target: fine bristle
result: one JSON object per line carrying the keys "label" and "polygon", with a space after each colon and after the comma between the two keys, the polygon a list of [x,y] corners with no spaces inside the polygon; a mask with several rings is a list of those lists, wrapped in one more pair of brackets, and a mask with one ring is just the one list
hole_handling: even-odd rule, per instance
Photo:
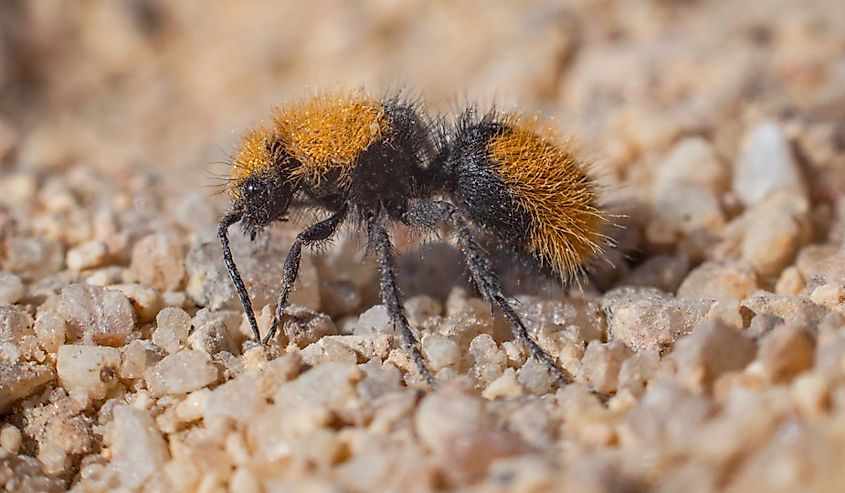
{"label": "fine bristle", "polygon": [[241,140],[241,145],[234,159],[234,163],[231,171],[230,182],[234,185],[230,187],[230,193],[237,193],[237,184],[241,182],[246,178],[269,170],[275,161],[273,155],[277,147],[274,143],[276,138],[272,129],[262,124],[245,133]]}
{"label": "fine bristle", "polygon": [[531,217],[531,221],[527,249],[541,260],[548,263],[561,277],[571,279],[580,275],[591,261],[602,254],[604,240],[602,229],[607,225],[607,218],[600,208],[598,190],[583,165],[576,157],[573,149],[559,142],[549,130],[540,129],[536,120],[528,120],[504,116],[500,121],[503,131],[489,140],[487,147],[490,160],[510,192]]}
{"label": "fine bristle", "polygon": [[303,165],[294,171],[293,176],[307,174],[315,183],[332,171],[338,171],[342,183],[347,180],[358,156],[384,134],[389,125],[382,103],[357,94],[336,93],[318,96],[294,105],[277,110],[274,120],[275,128],[285,144],[287,152]]}

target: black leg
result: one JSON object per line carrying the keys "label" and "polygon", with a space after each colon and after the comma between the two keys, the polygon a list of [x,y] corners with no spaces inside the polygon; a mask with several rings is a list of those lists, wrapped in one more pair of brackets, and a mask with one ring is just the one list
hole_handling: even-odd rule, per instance
{"label": "black leg", "polygon": [[565,385],[567,380],[552,358],[530,337],[526,328],[505,297],[500,282],[495,274],[490,262],[472,235],[470,230],[453,204],[441,201],[423,202],[409,209],[402,217],[408,224],[429,229],[434,227],[438,221],[448,222],[454,227],[472,277],[481,294],[488,303],[499,308],[507,320],[517,341],[524,343],[532,356],[545,365],[560,387]]}
{"label": "black leg", "polygon": [[243,215],[239,212],[234,211],[227,214],[220,222],[218,228],[218,237],[222,245],[224,261],[229,275],[234,285],[243,307],[256,340],[260,340],[260,335],[251,302],[247,291],[242,279],[234,262],[227,233],[229,227],[240,220]]}
{"label": "black leg", "polygon": [[285,259],[283,270],[282,285],[272,324],[270,329],[262,341],[264,345],[272,339],[279,327],[290,292],[297,277],[300,264],[302,247],[327,240],[336,230],[346,217],[347,208],[344,207],[326,219],[314,224],[297,235]]}
{"label": "black leg", "polygon": [[376,253],[380,274],[380,293],[390,318],[394,325],[399,327],[402,340],[402,346],[411,356],[421,374],[430,386],[435,387],[435,382],[432,374],[425,364],[418,342],[412,331],[399,300],[399,290],[396,283],[395,269],[391,253],[391,242],[387,231],[375,215],[369,215],[367,219],[369,245]]}

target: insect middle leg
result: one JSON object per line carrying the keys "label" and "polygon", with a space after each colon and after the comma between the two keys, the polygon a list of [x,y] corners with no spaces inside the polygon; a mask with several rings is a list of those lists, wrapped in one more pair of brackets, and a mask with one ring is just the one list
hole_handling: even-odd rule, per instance
{"label": "insect middle leg", "polygon": [[267,344],[275,335],[279,327],[290,292],[297,277],[301,259],[302,247],[326,240],[331,237],[345,218],[348,209],[343,207],[328,218],[314,224],[298,234],[285,259],[282,278],[282,284],[271,328],[262,340],[262,344]]}
{"label": "insect middle leg", "polygon": [[380,292],[382,300],[386,307],[389,316],[394,325],[399,327],[403,348],[410,354],[420,373],[431,387],[436,387],[434,378],[424,361],[420,348],[419,342],[414,335],[399,300],[399,290],[396,282],[395,267],[391,253],[392,246],[388,232],[375,214],[371,214],[367,219],[369,246],[375,251],[380,274]]}
{"label": "insect middle leg", "polygon": [[429,229],[433,228],[440,221],[450,223],[454,228],[472,278],[484,299],[491,305],[499,308],[508,322],[516,340],[525,344],[531,355],[546,366],[548,370],[559,386],[565,385],[567,380],[552,358],[530,337],[527,329],[505,297],[501,284],[483,250],[474,238],[470,230],[454,204],[442,201],[421,202],[413,206],[403,214],[403,220],[409,224]]}

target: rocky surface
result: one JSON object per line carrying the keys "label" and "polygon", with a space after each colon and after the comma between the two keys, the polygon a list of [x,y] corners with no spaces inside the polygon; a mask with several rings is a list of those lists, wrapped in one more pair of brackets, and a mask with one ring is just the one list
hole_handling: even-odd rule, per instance
{"label": "rocky surface", "polygon": [[[75,491],[328,492],[344,491],[839,492],[845,482],[845,152],[845,21],[835,0],[727,2],[518,2],[473,6],[460,2],[322,2],[316,7],[267,0],[171,3],[144,0],[88,3],[6,2],[0,6],[0,394],[0,485],[13,492]],[[367,85],[377,92],[398,78],[431,101],[432,109],[453,116],[456,93],[486,105],[494,94],[502,107],[553,118],[596,166],[614,216],[617,247],[589,278],[566,290],[531,271],[512,268],[503,280],[529,330],[573,381],[561,389],[510,335],[507,325],[466,283],[450,238],[420,247],[418,237],[396,229],[406,309],[439,387],[430,390],[421,380],[378,301],[376,271],[354,231],[342,231],[334,243],[304,255],[299,279],[278,335],[267,348],[255,344],[225,272],[214,230],[227,201],[207,186],[209,173],[227,173],[227,147],[247,125],[275,105],[323,87]],[[233,247],[264,331],[269,326],[283,257],[308,215],[276,227],[252,244],[233,229]]]}

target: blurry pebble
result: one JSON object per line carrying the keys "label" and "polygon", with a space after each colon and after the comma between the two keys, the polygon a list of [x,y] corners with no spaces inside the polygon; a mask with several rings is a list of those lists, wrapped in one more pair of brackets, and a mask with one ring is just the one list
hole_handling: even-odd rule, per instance
{"label": "blurry pebble", "polygon": [[588,345],[584,354],[580,374],[581,379],[587,382],[594,391],[601,394],[609,394],[617,391],[619,372],[623,363],[633,353],[621,341],[616,340],[608,343],[602,343],[598,341],[591,341]]}
{"label": "blurry pebble", "polygon": [[4,424],[0,430],[0,447],[4,448],[9,451],[16,454],[20,448],[22,441],[22,436],[20,430],[16,427],[9,424]]}
{"label": "blurry pebble", "polygon": [[677,367],[678,377],[683,384],[693,391],[709,390],[717,377],[726,372],[741,370],[754,359],[757,349],[754,341],[719,320],[704,320],[697,325],[691,334],[684,337],[677,342],[671,356]]}
{"label": "blurry pebble", "polygon": [[190,350],[182,350],[164,358],[154,366],[146,370],[144,377],[150,391],[154,396],[158,396],[187,393],[201,388],[217,380],[218,372],[205,352]]}
{"label": "blurry pebble", "polygon": [[135,315],[132,305],[125,295],[120,292],[97,286],[82,284],[72,284],[62,289],[58,303],[59,313],[67,323],[68,333],[72,340],[81,339],[87,342],[116,346],[122,345],[135,328]]}
{"label": "blurry pebble", "polygon": [[67,267],[73,270],[80,271],[105,265],[108,260],[108,251],[105,243],[98,240],[91,240],[71,248],[67,251],[66,258]]}
{"label": "blurry pebble", "polygon": [[678,290],[678,298],[726,300],[742,300],[759,289],[755,272],[747,266],[740,264],[724,264],[708,261],[694,269],[683,281]]}
{"label": "blurry pebble", "polygon": [[51,367],[30,362],[26,363],[10,364],[0,362],[0,413],[5,413],[14,402],[30,395],[49,382],[54,379],[54,373]]}
{"label": "blurry pebble", "polygon": [[773,330],[761,341],[759,357],[766,375],[773,383],[788,382],[798,375],[812,366],[816,344],[811,335],[804,329],[793,324],[783,324]]}
{"label": "blurry pebble", "polygon": [[611,338],[621,340],[633,351],[648,350],[661,350],[671,346],[675,340],[691,331],[695,324],[707,314],[713,305],[713,301],[677,299],[654,289],[644,288],[620,288],[605,294],[602,305],[608,316],[608,331]]}
{"label": "blurry pebble", "polygon": [[743,139],[743,147],[734,169],[733,189],[739,199],[748,207],[756,205],[774,192],[787,191],[803,196],[804,186],[800,170],[793,157],[787,140],[777,123],[770,121],[765,121],[750,129]]}
{"label": "blurry pebble", "polygon": [[63,267],[65,257],[62,245],[57,241],[40,238],[13,237],[6,240],[5,255],[2,265],[3,269],[17,275],[25,280],[38,280],[56,273]]}
{"label": "blurry pebble", "polygon": [[19,277],[8,272],[4,272],[0,271],[0,304],[15,304],[23,297],[24,291],[23,283]]}
{"label": "blurry pebble", "polygon": [[162,291],[175,290],[180,287],[185,276],[185,257],[186,249],[183,243],[170,234],[152,234],[143,238],[134,245],[132,252],[130,270],[137,281],[141,284],[155,288]]}
{"label": "blurry pebble", "polygon": [[111,469],[116,473],[121,485],[129,489],[135,489],[140,487],[154,475],[161,474],[163,466],[170,456],[165,442],[158,430],[153,420],[147,412],[128,406],[117,406],[114,410],[114,427],[111,438],[112,459],[110,465]]}

